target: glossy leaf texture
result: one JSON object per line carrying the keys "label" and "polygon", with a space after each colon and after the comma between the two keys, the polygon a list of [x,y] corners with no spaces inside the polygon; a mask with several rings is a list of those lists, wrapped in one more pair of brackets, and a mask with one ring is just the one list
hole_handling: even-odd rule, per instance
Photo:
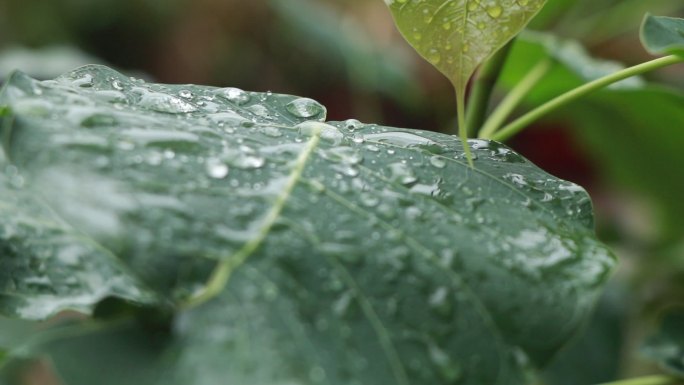
{"label": "glossy leaf texture", "polygon": [[642,348],[642,353],[647,357],[659,363],[665,369],[679,377],[684,378],[684,308],[679,307],[670,309],[663,315],[659,329],[656,334],[649,339]]}
{"label": "glossy leaf texture", "polygon": [[[589,313],[615,259],[594,237],[591,200],[580,186],[550,176],[498,142],[472,141],[476,168],[468,167],[460,141],[454,136],[347,121],[325,123],[325,107],[308,98],[201,86],[148,84],[103,67],[89,65],[51,81],[38,82],[17,72],[0,93],[0,105],[7,106],[1,129],[4,163],[2,200],[22,203],[3,206],[0,239],[2,266],[0,308],[8,316],[42,318],[66,308],[88,309],[109,296],[177,312],[169,325],[117,321],[105,316],[48,332],[34,351],[49,354],[67,385],[104,381],[103,371],[126,374],[129,384],[371,384],[523,384],[527,366],[541,366],[577,331]],[[201,304],[196,301],[209,283],[215,298]],[[43,307],[48,294],[61,304],[40,312],[26,311]]]}
{"label": "glossy leaf texture", "polygon": [[523,29],[532,18],[546,4],[544,0],[394,0],[385,0],[391,11],[398,27],[408,42],[426,59],[448,77],[457,88],[465,86],[477,67]]}
{"label": "glossy leaf texture", "polygon": [[684,19],[680,18],[647,15],[641,27],[641,39],[642,43],[651,54],[671,54],[684,55]]}

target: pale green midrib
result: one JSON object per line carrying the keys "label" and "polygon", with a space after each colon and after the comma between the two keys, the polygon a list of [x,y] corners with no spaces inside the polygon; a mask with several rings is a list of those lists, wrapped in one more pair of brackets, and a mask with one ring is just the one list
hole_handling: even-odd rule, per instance
{"label": "pale green midrib", "polygon": [[[492,314],[488,310],[466,281],[457,272],[447,269],[446,270],[456,286],[461,286],[472,300],[473,305],[482,318],[500,348],[496,350],[501,363],[506,363],[505,357],[501,356],[502,352],[508,350],[504,343],[504,339],[500,332],[495,325]],[[436,254],[417,240],[403,231],[393,226],[392,224],[380,219],[376,215],[370,218],[376,219],[384,227],[395,232],[404,237],[408,244],[410,245],[438,267],[443,269],[438,263]],[[370,217],[369,213],[347,199],[326,189],[324,193],[352,211],[364,216]],[[497,374],[501,376],[501,372]]]}
{"label": "pale green midrib", "polygon": [[217,264],[205,286],[199,293],[180,305],[181,308],[190,308],[195,307],[211,299],[220,293],[229,281],[231,273],[248,259],[262,244],[269,234],[271,229],[279,217],[298,182],[302,179],[302,175],[308,160],[319,143],[321,131],[319,128],[312,136],[304,149],[297,158],[293,169],[282,193],[278,195],[271,209],[264,218],[263,224],[256,237],[244,244],[243,247],[227,258]]}

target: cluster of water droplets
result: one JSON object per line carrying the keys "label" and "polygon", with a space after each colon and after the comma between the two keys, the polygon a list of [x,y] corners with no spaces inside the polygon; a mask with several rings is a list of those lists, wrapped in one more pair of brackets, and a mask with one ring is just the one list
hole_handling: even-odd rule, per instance
{"label": "cluster of water droplets", "polygon": [[[9,150],[18,170],[5,173],[23,188],[50,192],[45,201],[69,222],[112,250],[123,250],[121,257],[141,278],[183,300],[199,290],[217,262],[238,254],[250,242],[258,245],[230,279],[228,292],[249,304],[266,337],[292,348],[291,357],[301,355],[289,333],[278,332],[282,320],[270,311],[280,305],[309,341],[334,341],[350,348],[329,351],[359,351],[359,358],[344,374],[323,365],[307,364],[306,377],[314,383],[345,377],[348,383],[365,377],[379,361],[386,379],[457,383],[482,372],[482,384],[508,369],[511,347],[501,345],[498,335],[504,332],[524,352],[525,319],[533,312],[537,326],[568,313],[573,320],[589,310],[577,294],[592,291],[610,267],[609,257],[591,238],[589,200],[578,186],[552,178],[500,143],[471,140],[476,168],[469,168],[460,141],[454,136],[367,124],[357,121],[325,122],[325,108],[311,99],[226,88],[149,84],[100,67],[86,67],[48,83],[24,79],[9,86],[13,110],[25,120],[33,134],[19,137]],[[224,311],[220,320],[208,320],[206,329],[195,332],[177,327],[201,341],[237,342],[244,330],[226,327]],[[91,186],[97,193],[84,197],[81,186]],[[90,226],[95,217],[113,226]],[[381,358],[362,355],[372,347]],[[166,288],[169,273],[178,281]],[[474,346],[470,337],[489,343]],[[27,282],[41,284],[42,275]],[[532,289],[537,302],[528,301]]]}

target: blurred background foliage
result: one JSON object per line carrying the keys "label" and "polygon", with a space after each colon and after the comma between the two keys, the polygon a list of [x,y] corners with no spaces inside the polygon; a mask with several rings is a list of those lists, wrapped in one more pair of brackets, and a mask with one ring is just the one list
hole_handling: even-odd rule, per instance
{"label": "blurred background foliage", "polygon": [[[368,122],[446,132],[456,125],[453,90],[446,79],[414,53],[396,31],[383,0],[0,0],[0,80],[16,68],[38,78],[51,78],[85,63],[104,63],[135,76],[161,82],[205,84],[293,94],[314,98],[327,105],[331,121],[353,117]],[[510,145],[549,172],[587,187],[596,202],[598,234],[619,254],[622,262],[584,335],[558,356],[541,381],[546,385],[592,384],[656,371],[639,354],[639,345],[651,331],[661,309],[671,304],[684,302],[684,66],[679,65],[649,75],[644,83],[603,91],[582,102],[570,105],[514,138]],[[555,67],[530,94],[520,112],[621,63],[634,64],[650,59],[638,41],[638,28],[644,13],[684,17],[684,5],[681,0],[551,0],[529,29],[577,41],[587,48],[554,55],[526,38],[517,42],[494,95],[494,103],[545,55],[554,57]]]}

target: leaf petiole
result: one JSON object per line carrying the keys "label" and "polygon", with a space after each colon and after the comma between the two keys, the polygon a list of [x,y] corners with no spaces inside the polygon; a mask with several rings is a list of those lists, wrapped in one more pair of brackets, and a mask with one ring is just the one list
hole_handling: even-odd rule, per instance
{"label": "leaf petiole", "polygon": [[497,132],[485,138],[500,141],[504,141],[521,131],[535,121],[565,105],[575,101],[591,93],[604,88],[625,79],[674,64],[684,62],[684,57],[675,55],[671,55],[643,63],[617,72],[598,79],[583,85],[565,93],[557,97],[529,112],[507,125]]}
{"label": "leaf petiole", "polygon": [[486,138],[492,136],[505,122],[510,115],[534,86],[538,84],[548,72],[551,68],[552,60],[542,60],[519,82],[501,102],[492,113],[483,125],[479,135],[480,138]]}
{"label": "leaf petiole", "polygon": [[476,77],[474,84],[468,103],[466,114],[466,125],[469,136],[473,137],[477,135],[479,130],[485,121],[492,93],[511,50],[516,39],[513,39],[497,52],[484,64],[483,64]]}

